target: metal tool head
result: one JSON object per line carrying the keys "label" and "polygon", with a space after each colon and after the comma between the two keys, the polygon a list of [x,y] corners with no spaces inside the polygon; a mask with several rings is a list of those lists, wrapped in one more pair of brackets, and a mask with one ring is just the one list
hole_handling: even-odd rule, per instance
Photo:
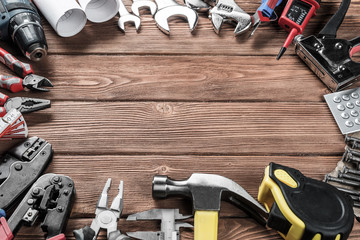
{"label": "metal tool head", "polygon": [[139,9],[146,8],[148,8],[150,11],[152,16],[154,16],[157,10],[157,6],[156,3],[149,0],[138,0],[134,1],[131,7],[132,11],[136,16],[140,16]]}
{"label": "metal tool head", "polygon": [[4,105],[5,108],[7,112],[8,111],[14,108],[21,112],[22,113],[27,113],[45,109],[51,107],[51,101],[49,100],[35,98],[19,97],[15,97],[13,98],[9,98]]}
{"label": "metal tool head", "polygon": [[206,12],[212,7],[209,4],[201,0],[184,0],[185,5],[190,8],[196,10],[198,12]]}
{"label": "metal tool head", "polygon": [[47,89],[42,87],[53,87],[53,85],[50,80],[44,77],[33,74],[29,74],[31,75],[27,75],[23,80],[23,86],[31,90],[40,91],[46,92],[50,90]]}
{"label": "metal tool head", "polygon": [[[111,184],[111,178],[109,178],[106,183],[104,187],[100,197],[98,201],[95,213],[96,215],[95,219],[92,222],[91,227],[95,232],[95,236],[99,235],[98,234],[100,229],[106,229],[108,238],[109,240],[110,233],[117,231],[117,223],[120,217],[123,207],[123,181],[120,181],[118,194],[113,200],[110,208],[108,208],[108,192],[110,188]],[[119,231],[119,237],[121,234]]]}
{"label": "metal tool head", "polygon": [[154,239],[155,240],[179,240],[180,236],[179,229],[182,227],[187,227],[192,228],[193,226],[191,224],[179,222],[177,224],[176,220],[181,220],[186,219],[191,217],[191,215],[185,216],[179,213],[179,209],[154,209],[146,211],[130,215],[127,219],[128,221],[143,220],[161,220],[161,232],[140,232],[142,231],[126,233],[127,235],[138,239],[150,240]]}
{"label": "metal tool head", "polygon": [[168,35],[170,34],[170,29],[168,23],[169,18],[177,16],[181,17],[185,17],[187,20],[190,28],[190,32],[194,30],[198,22],[198,14],[194,10],[182,5],[171,5],[173,6],[169,6],[159,9],[157,12],[154,17],[157,24],[157,25],[161,31]]}
{"label": "metal tool head", "polygon": [[154,198],[165,198],[172,195],[179,196],[184,196],[192,198],[194,210],[205,210],[220,211],[220,204],[222,199],[226,200],[234,204],[253,216],[256,220],[265,225],[265,219],[268,215],[267,211],[244,189],[237,183],[223,176],[212,174],[202,174],[196,173],[191,175],[191,177],[186,180],[180,181],[173,180],[165,176],[158,175],[154,177],[152,192]]}
{"label": "metal tool head", "polygon": [[166,219],[166,218],[169,214],[173,215],[171,216],[174,220],[183,220],[192,217],[192,215],[184,215],[180,214],[179,209],[152,209],[150,210],[133,214],[128,216],[127,220],[129,221],[144,220],[161,220]]}
{"label": "metal tool head", "polygon": [[252,20],[250,15],[243,10],[232,0],[219,0],[214,8],[211,8],[209,18],[210,16],[213,26],[214,30],[217,34],[220,32],[223,22],[236,22],[236,27],[234,31],[234,35],[240,35],[246,31],[250,28],[252,24]]}
{"label": "metal tool head", "polygon": [[139,17],[131,14],[127,14],[129,15],[120,16],[119,20],[118,21],[118,25],[120,29],[122,32],[126,32],[125,27],[125,23],[133,23],[135,27],[137,32],[139,31],[141,23],[141,21]]}

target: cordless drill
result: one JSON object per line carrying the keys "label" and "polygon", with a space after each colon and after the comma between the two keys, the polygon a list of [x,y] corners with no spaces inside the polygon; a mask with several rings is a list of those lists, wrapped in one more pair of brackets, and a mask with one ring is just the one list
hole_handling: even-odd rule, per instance
{"label": "cordless drill", "polygon": [[34,4],[29,0],[0,0],[0,40],[8,40],[12,39],[27,58],[34,61],[39,61],[44,56],[46,56],[48,47],[43,29],[41,24],[41,20]]}

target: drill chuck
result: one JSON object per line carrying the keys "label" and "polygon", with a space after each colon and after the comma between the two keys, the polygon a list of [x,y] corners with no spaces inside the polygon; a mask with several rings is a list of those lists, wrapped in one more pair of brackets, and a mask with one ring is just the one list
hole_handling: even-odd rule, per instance
{"label": "drill chuck", "polygon": [[12,39],[17,45],[25,56],[31,60],[35,61],[39,61],[43,57],[47,55],[47,44],[44,32],[41,23],[40,16],[37,14],[29,12],[23,12],[25,13],[20,13],[12,17],[9,22],[9,35]]}

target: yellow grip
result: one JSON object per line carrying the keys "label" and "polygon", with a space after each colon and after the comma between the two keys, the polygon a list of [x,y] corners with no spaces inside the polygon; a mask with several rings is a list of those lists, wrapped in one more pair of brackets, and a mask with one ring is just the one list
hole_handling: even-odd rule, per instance
{"label": "yellow grip", "polygon": [[217,240],[218,228],[218,211],[197,211],[195,212],[194,225],[194,240]]}

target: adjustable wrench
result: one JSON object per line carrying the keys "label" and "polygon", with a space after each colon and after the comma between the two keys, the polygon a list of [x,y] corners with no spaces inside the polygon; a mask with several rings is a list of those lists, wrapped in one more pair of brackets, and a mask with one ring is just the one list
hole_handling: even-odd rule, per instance
{"label": "adjustable wrench", "polygon": [[118,21],[118,25],[121,31],[124,32],[125,32],[125,23],[128,22],[133,22],[137,31],[139,31],[140,26],[141,22],[139,17],[129,13],[124,4],[122,1],[123,0],[119,0],[120,5],[119,10],[120,17]]}
{"label": "adjustable wrench", "polygon": [[168,23],[168,18],[176,16],[184,16],[188,21],[190,29],[192,32],[194,30],[198,22],[198,16],[197,12],[183,5],[178,4],[175,0],[156,0],[156,2],[158,6],[158,10],[154,17],[156,22],[159,29],[166,34],[170,34],[170,31]]}
{"label": "adjustable wrench", "polygon": [[223,22],[235,21],[237,25],[234,31],[235,36],[243,33],[250,28],[252,23],[251,16],[248,14],[237,5],[234,0],[219,0],[214,8],[211,8],[209,18],[210,16],[213,26],[214,30],[218,35],[222,26]]}

